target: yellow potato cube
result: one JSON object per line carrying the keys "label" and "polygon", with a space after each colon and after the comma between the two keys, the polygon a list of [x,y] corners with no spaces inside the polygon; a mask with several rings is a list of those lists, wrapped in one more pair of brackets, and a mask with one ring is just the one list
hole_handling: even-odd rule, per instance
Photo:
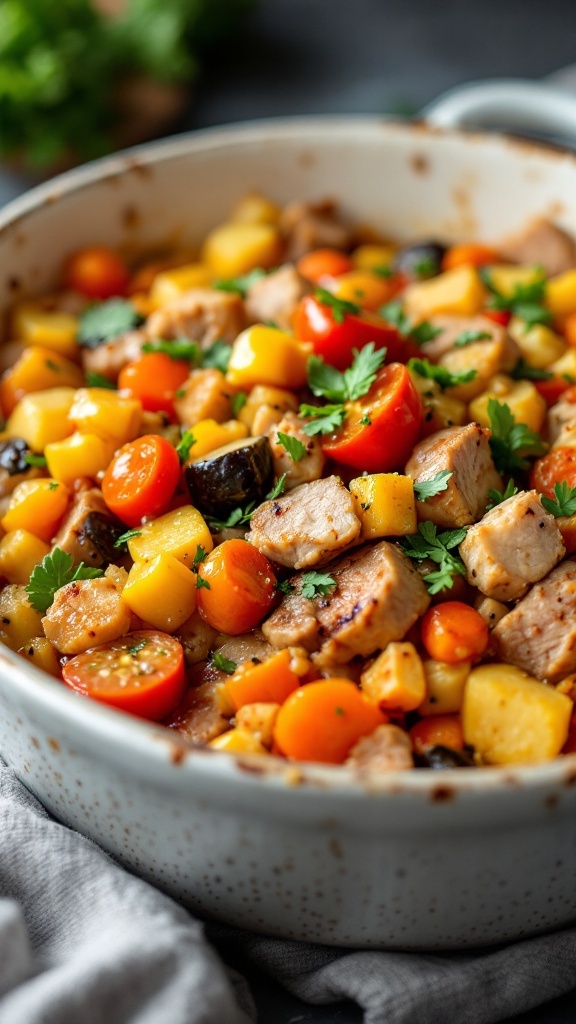
{"label": "yellow potato cube", "polygon": [[470,418],[485,427],[489,427],[488,404],[490,399],[494,398],[502,404],[508,405],[517,422],[526,424],[529,429],[539,433],[542,429],[547,415],[547,405],[545,400],[531,381],[511,382],[511,386],[506,393],[502,389],[487,391],[475,398],[469,405]]}
{"label": "yellow potato cube", "polygon": [[465,686],[462,714],[464,737],[489,764],[537,763],[553,759],[559,754],[567,738],[570,719],[575,706],[568,696],[529,676],[516,667],[505,664],[492,664],[473,669]]}
{"label": "yellow potato cube", "polygon": [[531,366],[540,369],[546,368],[550,363],[559,358],[566,352],[567,346],[561,337],[544,324],[537,324],[526,331],[526,322],[517,317],[513,317],[508,327],[508,332],[516,342],[526,363]]}
{"label": "yellow potato cube", "polygon": [[289,389],[302,387],[307,381],[307,362],[309,354],[308,348],[290,335],[274,328],[257,324],[243,331],[234,342],[226,376],[227,380],[235,388],[250,388],[257,384],[262,384]]}
{"label": "yellow potato cube", "polygon": [[404,294],[404,303],[407,314],[418,321],[439,313],[451,313],[455,315],[469,316],[478,313],[484,304],[486,295],[485,289],[475,269],[468,265],[462,265],[428,280],[416,282],[408,286]]}
{"label": "yellow potato cube", "polygon": [[74,429],[68,418],[76,393],[74,387],[57,387],[29,394],[22,398],[10,416],[5,428],[9,436],[22,437],[33,451],[42,452],[47,444],[61,440],[70,435]]}
{"label": "yellow potato cube", "polygon": [[76,393],[75,399],[69,411],[69,419],[78,432],[85,434],[94,434],[119,446],[133,440],[138,435],[142,418],[142,407],[139,401],[104,388],[81,388]]}
{"label": "yellow potato cube", "polygon": [[221,751],[238,754],[264,754],[268,753],[267,749],[258,738],[255,733],[251,732],[245,728],[233,728],[210,741],[208,745],[212,748]]}
{"label": "yellow potato cube", "polygon": [[122,593],[122,598],[132,611],[150,625],[171,634],[192,615],[196,606],[196,575],[171,554],[161,554],[149,562],[136,562],[129,572],[127,581]]}
{"label": "yellow potato cube", "polygon": [[362,524],[362,536],[365,540],[391,536],[401,536],[417,533],[417,521],[413,482],[410,477],[389,473],[380,473],[360,477],[352,480],[349,485],[349,489],[354,499],[357,515]]}
{"label": "yellow potato cube", "polygon": [[281,704],[273,703],[258,702],[256,703],[246,704],[235,712],[235,722],[238,729],[246,730],[254,735],[265,747],[270,748],[273,742],[273,729]]}
{"label": "yellow potato cube", "polygon": [[15,307],[12,317],[12,324],[15,337],[27,346],[43,346],[67,358],[74,359],[78,357],[80,350],[77,340],[78,326],[78,319],[70,313],[56,310],[51,311],[43,309],[39,303],[29,302],[22,302]]}
{"label": "yellow potato cube", "polygon": [[50,546],[30,531],[22,529],[16,529],[8,532],[0,541],[0,575],[4,576],[11,584],[27,585],[34,567],[50,552]]}
{"label": "yellow potato cube", "polygon": [[23,481],[17,485],[11,496],[7,511],[1,521],[2,528],[7,532],[18,530],[28,531],[47,543],[51,541],[68,507],[70,492],[64,483],[47,478],[36,478]]}
{"label": "yellow potato cube", "polygon": [[232,210],[230,218],[231,222],[240,223],[278,224],[281,212],[280,208],[275,204],[257,192],[249,193],[242,197]]}
{"label": "yellow potato cube", "polygon": [[423,702],[426,692],[426,683],[422,661],[413,644],[409,642],[391,642],[369,667],[361,674],[361,688],[367,699],[385,709],[398,709],[404,711],[413,711]]}
{"label": "yellow potato cube", "polygon": [[179,298],[187,291],[194,288],[205,288],[211,285],[213,276],[208,267],[201,263],[193,263],[160,272],[154,278],[149,295],[151,306],[155,309],[167,304]]}
{"label": "yellow potato cube", "polygon": [[17,650],[19,654],[38,668],[57,678],[61,678],[61,668],[58,653],[52,644],[44,637],[34,637]]}
{"label": "yellow potato cube", "polygon": [[245,424],[237,420],[231,420],[224,423],[218,423],[212,419],[205,419],[195,424],[192,429],[192,433],[195,440],[190,450],[190,456],[188,462],[196,461],[208,453],[233,442],[248,437],[248,429]]}
{"label": "yellow potato cube", "polygon": [[14,585],[7,585],[0,594],[0,626],[4,635],[4,641],[11,649],[16,650],[29,643],[32,639],[43,635],[42,620],[42,615],[30,605],[24,586]]}
{"label": "yellow potato cube", "polygon": [[99,473],[105,470],[111,460],[114,453],[114,444],[94,434],[75,433],[68,438],[47,445],[44,452],[47,462],[48,470],[51,476],[72,487],[77,478],[83,476],[95,479]]}
{"label": "yellow potato cube", "polygon": [[195,507],[189,505],[175,509],[141,526],[137,536],[132,537],[128,542],[129,552],[134,561],[150,561],[162,553],[171,555],[189,569],[193,566],[195,557],[200,545],[207,554],[213,547],[212,536],[202,515]]}
{"label": "yellow potato cube", "polygon": [[462,704],[465,684],[471,669],[471,662],[452,664],[426,659],[423,666],[426,682],[426,695],[418,709],[419,714],[426,716],[454,713],[460,711]]}
{"label": "yellow potato cube", "polygon": [[366,244],[358,247],[354,250],[351,256],[352,261],[358,269],[372,271],[390,267],[396,252],[396,246],[389,244]]}
{"label": "yellow potato cube", "polygon": [[498,293],[507,298],[512,297],[519,287],[533,284],[542,279],[543,273],[539,266],[508,264],[492,264],[485,268],[492,284]]}
{"label": "yellow potato cube", "polygon": [[278,228],[272,224],[248,222],[229,222],[215,229],[207,236],[202,249],[202,262],[206,264],[215,276],[221,278],[233,278],[258,267],[269,267],[275,264],[280,257],[280,238]]}
{"label": "yellow potato cube", "polygon": [[556,317],[564,317],[576,311],[576,269],[571,269],[548,280],[546,287],[546,304],[551,313]]}
{"label": "yellow potato cube", "polygon": [[548,366],[547,369],[554,374],[558,376],[566,375],[571,378],[576,382],[576,349],[570,347],[563,355]]}

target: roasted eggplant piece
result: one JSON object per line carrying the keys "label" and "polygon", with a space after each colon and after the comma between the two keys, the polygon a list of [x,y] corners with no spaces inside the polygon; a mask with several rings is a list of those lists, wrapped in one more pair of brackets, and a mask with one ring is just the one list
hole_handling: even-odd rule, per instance
{"label": "roasted eggplant piece", "polygon": [[471,768],[476,767],[475,763],[470,753],[465,750],[458,750],[441,745],[437,745],[432,747],[420,754],[415,754],[415,761],[416,767],[420,767],[429,768],[437,770],[447,770],[455,768]]}
{"label": "roasted eggplant piece", "polygon": [[442,261],[446,248],[441,243],[434,241],[426,241],[401,248],[395,255],[393,263],[393,269],[417,280],[423,280],[436,276],[440,273]]}
{"label": "roasted eggplant piece", "polygon": [[187,466],[185,470],[185,481],[193,504],[205,515],[221,519],[239,507],[243,507],[252,502],[257,505],[263,501],[273,482],[273,464],[270,446],[267,438],[260,436],[236,441],[217,449]]}
{"label": "roasted eggplant piece", "polygon": [[31,464],[28,457],[39,459],[31,451],[25,440],[19,437],[13,437],[0,442],[0,497],[5,497],[11,494],[18,485],[23,481],[46,475],[45,470],[40,466]]}

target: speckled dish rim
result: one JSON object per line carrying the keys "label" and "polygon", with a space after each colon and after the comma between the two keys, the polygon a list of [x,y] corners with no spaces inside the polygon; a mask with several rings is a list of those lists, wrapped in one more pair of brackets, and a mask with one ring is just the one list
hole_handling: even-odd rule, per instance
{"label": "speckled dish rim", "polygon": [[[130,716],[74,694],[62,684],[4,647],[0,652],[0,688],[13,689],[26,704],[32,702],[39,711],[59,716],[64,724],[78,730],[78,747],[85,741],[102,757],[125,762],[127,754],[142,758],[141,767],[180,789],[188,789],[196,776],[255,789],[265,787],[280,791],[320,791],[328,799],[347,793],[359,797],[427,795],[439,785],[439,773],[427,770],[413,770],[372,777],[343,767],[305,763],[289,763],[274,756],[235,755],[189,744],[173,731]],[[521,150],[554,160],[568,161],[576,168],[576,155],[554,146],[483,132],[445,129],[419,122],[411,125],[389,118],[358,116],[321,115],[308,117],[265,119],[205,129],[134,147],[63,173],[8,203],[0,212],[0,234],[47,203],[54,203],[70,192],[78,192],[96,182],[115,177],[147,165],[173,160],[195,151],[262,140],[262,135],[284,141],[293,135],[317,141],[320,131],[341,132],[349,142],[378,130],[459,138],[464,134],[469,142]],[[489,767],[480,770],[454,769],[441,775],[454,794],[490,795],[490,799],[521,789],[537,791],[576,786],[576,753],[537,765]]]}

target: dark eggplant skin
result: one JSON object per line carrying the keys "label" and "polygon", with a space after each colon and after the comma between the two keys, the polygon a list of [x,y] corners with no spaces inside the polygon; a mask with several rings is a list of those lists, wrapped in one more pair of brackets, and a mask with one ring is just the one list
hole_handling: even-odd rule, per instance
{"label": "dark eggplant skin", "polygon": [[400,248],[395,255],[393,262],[393,269],[417,280],[423,280],[439,275],[441,268],[442,260],[446,251],[446,247],[437,241],[425,241]]}
{"label": "dark eggplant skin", "polygon": [[6,470],[10,476],[25,473],[30,469],[30,465],[26,460],[26,456],[31,452],[25,440],[18,437],[13,437],[0,442],[0,469]]}
{"label": "dark eggplant skin", "polygon": [[273,483],[274,473],[271,449],[267,438],[262,436],[243,440],[208,453],[205,457],[186,466],[184,478],[192,503],[205,515],[215,518],[223,519],[238,507],[243,507],[252,502],[256,505],[262,503]]}
{"label": "dark eggplant skin", "polygon": [[86,545],[91,551],[92,561],[99,560],[102,566],[106,566],[117,561],[121,554],[115,546],[118,539],[125,531],[125,526],[117,520],[98,512],[90,512],[85,518],[81,528],[78,533],[78,540],[81,546]]}
{"label": "dark eggplant skin", "polygon": [[448,770],[456,768],[472,768],[476,767],[473,758],[465,751],[460,751],[441,745],[437,745],[432,747],[420,754],[415,755],[415,766],[421,768],[430,768],[434,770]]}

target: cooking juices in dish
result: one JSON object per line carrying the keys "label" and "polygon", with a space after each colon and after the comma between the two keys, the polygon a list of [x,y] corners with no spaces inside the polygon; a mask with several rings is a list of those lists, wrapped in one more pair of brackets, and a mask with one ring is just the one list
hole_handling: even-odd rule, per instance
{"label": "cooking juices in dish", "polygon": [[225,751],[339,764],[379,772],[417,767],[446,768],[538,762],[576,751],[576,510],[576,245],[557,227],[541,220],[492,248],[474,241],[448,247],[426,240],[402,248],[344,223],[330,203],[293,203],[281,210],[259,195],[243,198],[225,223],[210,233],[198,254],[150,260],[130,269],[119,254],[100,246],[71,254],[57,293],[16,304],[11,313],[12,360],[0,384],[5,431],[0,442],[2,640],[79,694],[169,726],[189,741]]}

